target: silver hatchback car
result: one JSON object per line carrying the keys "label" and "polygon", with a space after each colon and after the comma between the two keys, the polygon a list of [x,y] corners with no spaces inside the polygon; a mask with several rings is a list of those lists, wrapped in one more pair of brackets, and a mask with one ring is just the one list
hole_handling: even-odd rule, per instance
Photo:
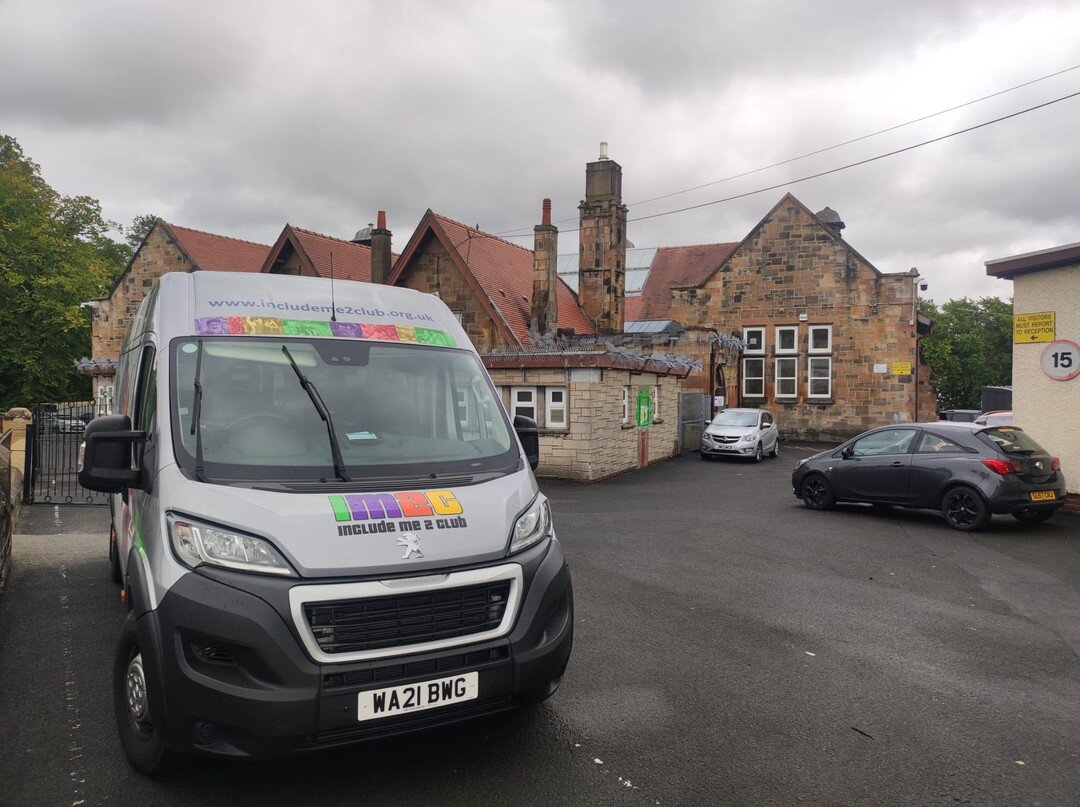
{"label": "silver hatchback car", "polygon": [[717,414],[702,434],[700,453],[702,459],[723,456],[750,458],[759,463],[766,454],[774,458],[779,455],[780,439],[778,428],[771,413],[764,409],[730,408]]}

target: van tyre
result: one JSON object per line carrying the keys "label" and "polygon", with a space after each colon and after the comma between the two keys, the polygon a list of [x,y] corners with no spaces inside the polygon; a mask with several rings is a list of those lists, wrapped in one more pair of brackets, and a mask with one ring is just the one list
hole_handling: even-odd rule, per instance
{"label": "van tyre", "polygon": [[943,497],[941,509],[944,517],[949,526],[962,531],[973,532],[981,529],[989,523],[991,514],[981,495],[972,488],[967,486],[957,486],[947,491]]}
{"label": "van tyre", "polygon": [[121,745],[130,763],[141,773],[152,776],[164,773],[175,768],[181,759],[177,753],[166,747],[160,732],[155,727],[150,713],[146,677],[144,671],[134,615],[129,613],[125,619],[114,657],[113,683],[114,716]]}
{"label": "van tyre", "polygon": [[813,510],[825,510],[831,508],[835,503],[835,498],[829,482],[820,474],[815,473],[808,476],[802,483],[801,496],[806,507]]}

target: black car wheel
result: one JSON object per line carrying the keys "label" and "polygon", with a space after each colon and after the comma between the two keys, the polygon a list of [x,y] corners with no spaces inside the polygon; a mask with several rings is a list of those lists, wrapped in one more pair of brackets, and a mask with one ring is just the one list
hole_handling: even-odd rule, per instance
{"label": "black car wheel", "polygon": [[823,510],[831,508],[835,502],[834,494],[828,481],[821,474],[812,474],[804,480],[801,490],[801,497],[808,508],[815,510]]}
{"label": "black car wheel", "polygon": [[1041,523],[1049,519],[1055,511],[1051,509],[1027,509],[1012,514],[1015,519],[1023,523],[1029,523],[1034,524]]}
{"label": "black car wheel", "polygon": [[951,527],[963,531],[976,531],[984,527],[990,520],[991,514],[982,498],[974,489],[964,486],[960,486],[950,489],[944,496],[942,502],[942,512],[946,521]]}
{"label": "black car wheel", "polygon": [[131,764],[140,772],[147,775],[157,775],[175,768],[182,757],[167,747],[160,733],[156,730],[150,713],[147,681],[134,616],[128,613],[114,655],[113,684],[114,716],[121,745]]}

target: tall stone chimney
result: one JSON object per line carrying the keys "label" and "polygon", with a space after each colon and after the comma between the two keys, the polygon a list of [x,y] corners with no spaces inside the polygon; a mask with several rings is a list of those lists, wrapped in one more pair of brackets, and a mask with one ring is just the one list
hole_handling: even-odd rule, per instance
{"label": "tall stone chimney", "polygon": [[384,211],[378,211],[377,226],[371,232],[371,283],[384,284],[390,276],[392,268],[391,239],[391,232],[386,227],[386,215]]}
{"label": "tall stone chimney", "polygon": [[551,222],[551,199],[544,198],[542,208],[542,223],[534,227],[534,257],[532,301],[530,322],[532,328],[542,336],[554,336],[557,331],[558,313],[557,290],[557,252],[558,230]]}
{"label": "tall stone chimney", "polygon": [[588,318],[595,324],[598,334],[614,334],[622,332],[624,324],[626,238],[627,207],[621,203],[621,166],[607,157],[607,142],[601,144],[601,152],[599,160],[586,164],[586,199],[579,204],[580,221],[579,300]]}

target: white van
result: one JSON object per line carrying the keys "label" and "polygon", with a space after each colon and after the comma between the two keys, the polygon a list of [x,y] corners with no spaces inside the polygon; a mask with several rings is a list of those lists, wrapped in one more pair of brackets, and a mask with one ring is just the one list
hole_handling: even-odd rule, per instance
{"label": "white van", "polygon": [[558,687],[573,645],[573,600],[570,574],[552,525],[549,506],[532,473],[538,454],[536,425],[525,417],[511,425],[479,357],[452,313],[438,298],[403,288],[287,276],[201,272],[165,274],[134,316],[117,374],[117,414],[97,418],[86,427],[82,485],[113,494],[110,558],[130,610],[116,649],[113,684],[117,728],[127,756],[138,770],[155,774],[184,752],[223,757],[277,756],[446,724],[546,699]]}

